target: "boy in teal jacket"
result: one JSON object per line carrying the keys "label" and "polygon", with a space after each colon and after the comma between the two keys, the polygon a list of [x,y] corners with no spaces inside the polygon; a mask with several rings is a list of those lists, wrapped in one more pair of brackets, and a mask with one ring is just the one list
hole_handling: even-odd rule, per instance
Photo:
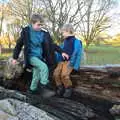
{"label": "boy in teal jacket", "polygon": [[67,53],[69,55],[69,59],[63,59],[61,55],[57,53],[57,58],[58,64],[55,70],[54,69],[54,74],[53,74],[55,82],[57,87],[57,92],[56,90],[57,95],[59,95],[65,97],[70,97],[72,93],[72,82],[70,78],[70,75],[73,69],[75,70],[79,70],[80,66],[81,59],[83,54],[83,49],[81,40],[79,40],[76,38],[75,38],[74,34],[74,30],[72,25],[70,24],[65,24],[61,30],[62,34],[64,38],[64,41],[61,47],[65,53]]}
{"label": "boy in teal jacket", "polygon": [[[55,44],[53,47],[51,40],[49,40],[50,37],[49,33],[42,29],[42,28],[44,24],[44,20],[42,16],[38,14],[33,14],[31,18],[31,22],[30,22],[29,26],[28,26],[22,30],[20,38],[17,41],[17,43],[14,50],[13,55],[13,64],[16,64],[19,54],[23,46],[24,46],[24,58],[25,64],[28,68],[28,66],[32,66],[33,73],[32,78],[32,79],[29,92],[35,94],[39,94],[39,90],[38,88],[39,82],[41,88],[40,93],[47,96],[48,93],[51,94],[49,93],[53,94],[53,92],[48,89],[49,80],[48,78],[49,74],[48,67],[46,63],[51,63],[47,60],[50,60],[46,57],[44,58],[43,54],[46,53],[47,53],[47,55],[47,56],[52,54],[48,54],[48,52],[45,51],[47,50],[42,48],[49,48],[49,52],[50,50],[51,52],[55,45],[56,50],[57,51],[64,57],[68,56],[67,54],[60,50],[62,49],[56,46]],[[46,41],[48,42],[47,45],[46,45]],[[45,46],[42,45],[44,45],[45,43]]]}

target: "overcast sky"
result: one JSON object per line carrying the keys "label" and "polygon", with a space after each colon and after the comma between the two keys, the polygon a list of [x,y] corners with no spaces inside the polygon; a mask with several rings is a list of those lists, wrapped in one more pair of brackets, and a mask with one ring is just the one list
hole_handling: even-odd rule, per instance
{"label": "overcast sky", "polygon": [[109,14],[111,17],[111,27],[108,31],[109,35],[113,36],[114,35],[120,33],[120,0],[115,0],[119,3],[116,5],[115,6],[113,9],[112,8]]}

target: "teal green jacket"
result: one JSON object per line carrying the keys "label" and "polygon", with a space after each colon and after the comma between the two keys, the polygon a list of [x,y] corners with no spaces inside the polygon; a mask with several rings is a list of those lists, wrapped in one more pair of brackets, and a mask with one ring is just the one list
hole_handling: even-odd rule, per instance
{"label": "teal green jacket", "polygon": [[32,26],[30,25],[29,24],[30,30],[30,38],[28,46],[29,47],[29,51],[28,55],[29,57],[34,56],[39,58],[42,59],[43,49],[42,47],[43,39],[44,32],[42,31],[37,31],[33,30]]}

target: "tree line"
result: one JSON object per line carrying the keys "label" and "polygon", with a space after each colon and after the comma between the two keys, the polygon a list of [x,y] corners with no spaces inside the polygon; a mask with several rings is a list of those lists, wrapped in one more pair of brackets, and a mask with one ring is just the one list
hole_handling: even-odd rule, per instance
{"label": "tree line", "polygon": [[14,17],[13,22],[8,24],[7,26],[8,32],[12,34],[16,40],[19,35],[20,29],[28,23],[30,22],[30,18],[33,13],[39,13],[43,15],[45,19],[46,23],[45,27],[48,27],[51,33],[54,40],[59,43],[61,42],[61,35],[59,29],[60,28],[66,23],[71,23],[74,27],[75,29],[80,35],[85,42],[85,48],[87,49],[92,42],[97,41],[97,40],[100,34],[110,27],[110,17],[108,13],[116,3],[112,0],[10,0],[6,2],[6,0],[2,0],[0,4],[0,10],[1,8],[0,17],[0,35],[2,32],[3,23],[4,19],[8,19],[9,21],[9,16]]}

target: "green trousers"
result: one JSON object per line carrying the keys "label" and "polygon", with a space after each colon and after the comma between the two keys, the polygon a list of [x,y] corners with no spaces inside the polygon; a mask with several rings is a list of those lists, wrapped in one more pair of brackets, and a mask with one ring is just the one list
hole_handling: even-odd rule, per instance
{"label": "green trousers", "polygon": [[33,67],[33,72],[32,81],[30,86],[30,90],[35,91],[36,90],[39,83],[43,84],[44,85],[48,84],[49,80],[48,79],[49,73],[47,65],[42,61],[38,58],[36,57],[30,57],[30,63]]}

